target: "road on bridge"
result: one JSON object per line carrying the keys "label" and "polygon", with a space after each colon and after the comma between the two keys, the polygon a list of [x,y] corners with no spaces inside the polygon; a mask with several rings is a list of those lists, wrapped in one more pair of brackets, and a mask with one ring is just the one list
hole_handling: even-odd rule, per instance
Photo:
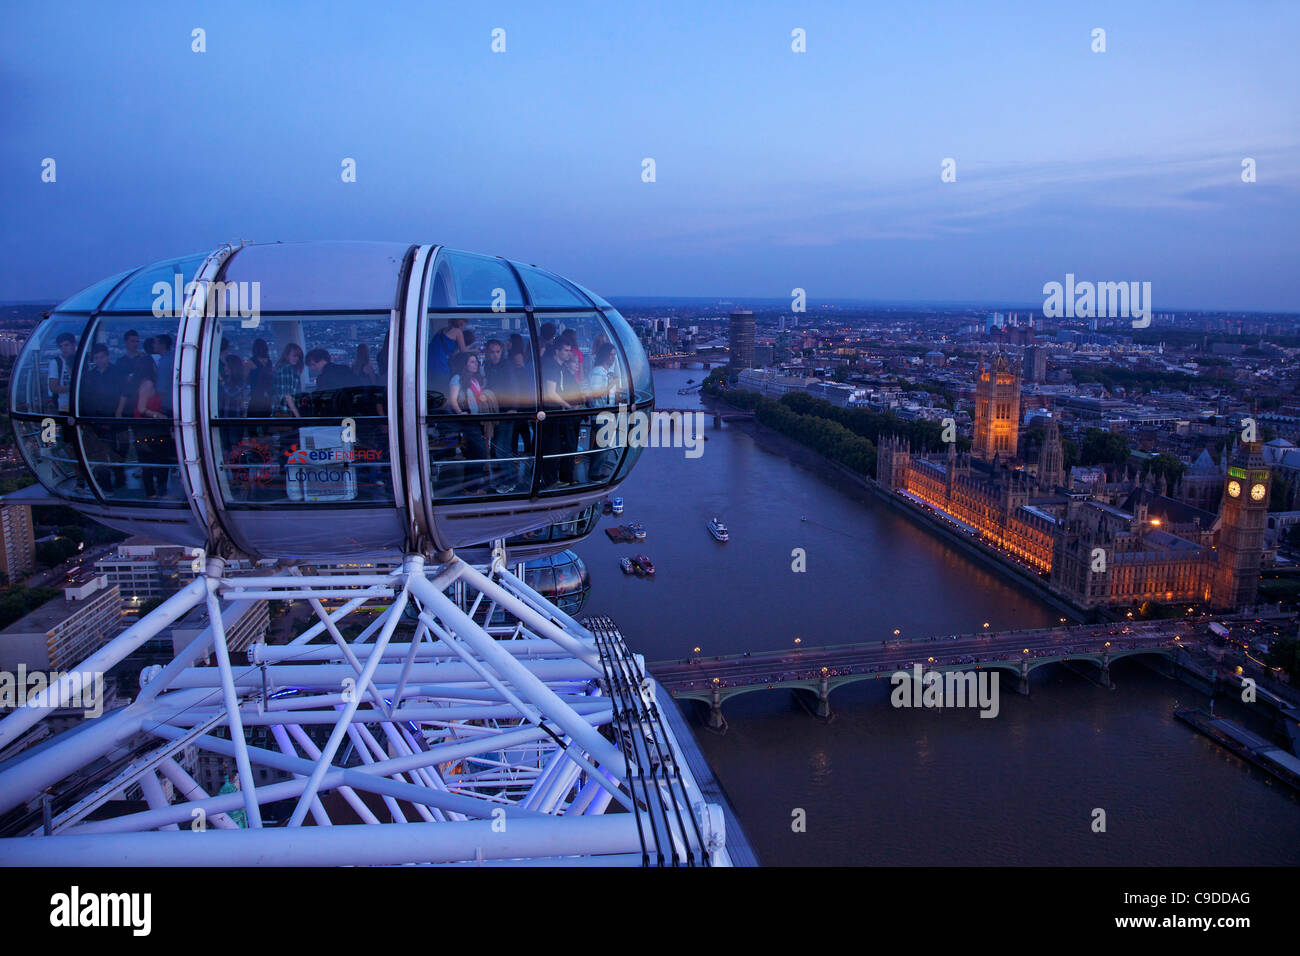
{"label": "road on bridge", "polygon": [[650,672],[669,693],[697,692],[712,687],[739,687],[867,673],[910,669],[915,663],[927,668],[1023,659],[1055,658],[1073,655],[1095,655],[1109,649],[1111,653],[1167,644],[1178,638],[1185,642],[1199,638],[1199,629],[1187,620],[1164,621],[1043,628],[1030,630],[903,639],[847,645],[813,647],[717,657],[696,657],[650,665]]}

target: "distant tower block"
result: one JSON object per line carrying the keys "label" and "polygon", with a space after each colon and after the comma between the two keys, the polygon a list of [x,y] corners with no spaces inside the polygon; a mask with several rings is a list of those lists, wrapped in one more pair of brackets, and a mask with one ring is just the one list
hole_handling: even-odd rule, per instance
{"label": "distant tower block", "polygon": [[734,310],[730,317],[730,366],[737,371],[754,367],[755,329],[754,316],[752,310]]}
{"label": "distant tower block", "polygon": [[1233,610],[1256,603],[1270,488],[1270,474],[1259,442],[1243,443],[1237,460],[1230,463],[1226,480],[1217,547],[1218,562],[1213,586],[1212,605],[1215,609]]}
{"label": "distant tower block", "polygon": [[992,461],[996,455],[1005,460],[1016,458],[1018,446],[1018,430],[1020,403],[1020,367],[1010,363],[1005,354],[999,352],[992,366],[986,366],[982,356],[977,374],[973,455],[980,460]]}

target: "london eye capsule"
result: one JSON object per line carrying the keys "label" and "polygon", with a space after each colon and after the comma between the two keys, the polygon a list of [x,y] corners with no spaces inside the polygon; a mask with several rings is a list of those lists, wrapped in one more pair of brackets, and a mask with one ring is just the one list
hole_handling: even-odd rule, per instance
{"label": "london eye capsule", "polygon": [[599,428],[601,412],[648,409],[654,404],[650,366],[631,327],[608,302],[566,279],[518,262],[430,245],[360,242],[229,244],[214,252],[167,260],[103,280],[62,303],[35,329],[14,366],[10,412],[20,449],[48,499],[71,505],[109,526],[181,544],[262,558],[300,558],[438,552],[498,539],[536,536],[540,529],[589,519],[591,506],[623,482],[641,449],[618,444],[626,429]]}

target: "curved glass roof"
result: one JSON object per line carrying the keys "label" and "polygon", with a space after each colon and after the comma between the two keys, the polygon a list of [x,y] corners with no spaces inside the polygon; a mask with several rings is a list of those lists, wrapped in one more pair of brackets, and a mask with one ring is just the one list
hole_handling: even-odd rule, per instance
{"label": "curved glass roof", "polygon": [[515,273],[506,260],[477,254],[443,248],[439,250],[433,269],[428,302],[429,310],[452,310],[468,308],[522,309],[524,305],[523,293]]}
{"label": "curved glass roof", "polygon": [[[177,314],[183,303],[174,301],[178,275],[182,292],[186,283],[192,281],[198,269],[207,257],[207,253],[203,253],[161,261],[138,270],[99,307],[102,311],[119,312],[154,312],[161,295],[165,297],[167,314]],[[166,287],[166,293],[157,287],[161,284]]]}
{"label": "curved glass roof", "polygon": [[512,262],[515,269],[520,273],[529,292],[533,307],[589,309],[595,304],[589,300],[573,285],[560,277],[543,271],[533,266]]}
{"label": "curved glass roof", "polygon": [[138,270],[128,270],[97,282],[70,297],[58,306],[58,311],[71,312],[87,312],[97,310],[104,300],[120,282]]}
{"label": "curved glass roof", "polygon": [[284,242],[248,245],[236,251],[225,268],[223,278],[228,283],[259,282],[259,308],[265,312],[341,311],[388,311],[396,306],[395,297],[398,275],[411,244],[384,242],[333,241],[329,242]]}

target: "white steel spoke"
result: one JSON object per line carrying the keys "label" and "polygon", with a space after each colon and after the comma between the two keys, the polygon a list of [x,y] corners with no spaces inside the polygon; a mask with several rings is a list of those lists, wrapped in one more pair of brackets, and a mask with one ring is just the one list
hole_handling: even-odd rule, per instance
{"label": "white steel spoke", "polygon": [[[706,811],[668,733],[644,730],[652,718],[626,690],[640,680],[639,667],[606,622],[593,629],[562,612],[497,561],[489,570],[441,554],[437,565],[411,554],[392,572],[352,576],[304,574],[296,566],[243,575],[209,555],[205,574],[92,655],[86,663],[112,666],[196,605],[206,606],[209,625],[168,664],[153,671],[134,702],[7,764],[0,774],[0,811],[18,822],[0,838],[0,863],[38,859],[22,848],[43,826],[30,809],[47,789],[57,799],[49,840],[78,854],[80,863],[168,862],[176,845],[210,841],[186,858],[201,864],[218,844],[226,864],[250,854],[290,866],[318,861],[351,864],[388,860],[429,863],[726,861],[715,827],[707,845],[696,822]],[[259,602],[305,601],[314,618],[277,644],[254,643],[235,661],[231,634]],[[47,712],[28,706],[0,723],[0,741],[16,741]],[[127,791],[143,793],[147,807],[105,815]],[[412,839],[366,840],[362,834],[411,833]],[[217,794],[198,780],[238,780]],[[306,823],[315,823],[309,840],[292,837]],[[211,839],[243,828],[237,843]],[[40,858],[55,866],[63,851]],[[214,653],[216,667],[199,666]],[[364,614],[364,627],[348,627]]]}

